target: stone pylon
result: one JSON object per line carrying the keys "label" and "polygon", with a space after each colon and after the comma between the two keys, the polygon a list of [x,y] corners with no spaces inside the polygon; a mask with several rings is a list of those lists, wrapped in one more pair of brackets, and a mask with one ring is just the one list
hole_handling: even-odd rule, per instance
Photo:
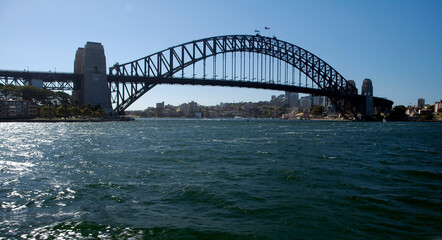
{"label": "stone pylon", "polygon": [[363,118],[367,116],[368,117],[374,116],[373,115],[373,87],[372,82],[371,80],[366,78],[367,79],[364,79],[362,86],[361,93],[364,97],[363,100],[362,109],[361,113]]}
{"label": "stone pylon", "polygon": [[74,74],[83,74],[84,78],[78,83],[74,87],[73,97],[77,99],[84,104],[100,105],[107,113],[112,113],[111,96],[106,73],[106,60],[103,47],[101,43],[91,42],[87,42],[84,48],[78,48],[75,58],[74,67]]}

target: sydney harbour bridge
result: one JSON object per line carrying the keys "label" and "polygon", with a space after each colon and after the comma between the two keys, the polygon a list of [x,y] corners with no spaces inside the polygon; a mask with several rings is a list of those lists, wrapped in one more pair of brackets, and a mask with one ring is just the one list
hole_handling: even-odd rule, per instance
{"label": "sydney harbour bridge", "polygon": [[94,105],[101,105],[106,111],[122,115],[127,108],[156,85],[163,84],[196,85],[252,88],[304,93],[322,96],[327,96],[337,111],[344,117],[351,117],[355,119],[366,116],[371,116],[375,113],[387,112],[391,109],[393,102],[385,98],[374,97],[371,84],[359,94],[354,82],[346,79],[334,68],[319,57],[304,49],[288,42],[273,38],[256,35],[228,35],[205,38],[177,45],[136,60],[122,64],[117,63],[107,69],[103,46],[99,43],[89,42],[84,47],[77,50],[74,65],[74,73],[61,73],[0,70],[0,84],[31,85],[52,90],[72,90],[73,96],[83,103],[90,103]]}

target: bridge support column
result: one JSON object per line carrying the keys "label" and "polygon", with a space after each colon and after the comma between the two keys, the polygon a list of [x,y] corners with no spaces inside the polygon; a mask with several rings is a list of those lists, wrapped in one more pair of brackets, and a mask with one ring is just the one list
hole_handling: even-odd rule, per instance
{"label": "bridge support column", "polygon": [[78,48],[75,58],[74,67],[74,74],[83,74],[84,78],[74,86],[73,97],[77,99],[84,104],[100,105],[107,113],[112,113],[111,95],[107,80],[106,69],[106,61],[103,47],[101,43],[87,42],[84,48]]}
{"label": "bridge support column", "polygon": [[364,96],[362,104],[362,112],[361,110],[362,119],[366,117],[372,117],[373,115],[373,104],[374,106],[373,97],[373,90],[372,81],[369,79],[364,79],[361,91],[363,91],[360,93]]}

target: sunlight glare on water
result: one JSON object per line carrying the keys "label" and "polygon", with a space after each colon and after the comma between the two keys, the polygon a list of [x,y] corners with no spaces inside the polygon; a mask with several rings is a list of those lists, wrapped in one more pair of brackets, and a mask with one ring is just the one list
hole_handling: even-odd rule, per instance
{"label": "sunlight glare on water", "polygon": [[244,121],[228,120],[150,119],[130,122],[82,123],[0,123],[0,186],[0,239],[32,238],[39,239],[235,239],[438,239],[442,234],[439,224],[442,220],[442,159],[440,153],[442,130],[439,123],[369,123],[257,120]]}

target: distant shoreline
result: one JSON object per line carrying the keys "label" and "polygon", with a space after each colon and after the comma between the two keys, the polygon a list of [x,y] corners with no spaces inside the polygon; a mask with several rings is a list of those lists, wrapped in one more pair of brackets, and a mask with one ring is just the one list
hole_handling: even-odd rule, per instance
{"label": "distant shoreline", "polygon": [[[259,120],[272,119],[270,118],[237,118],[239,119],[231,118],[179,118],[157,117],[150,117],[146,118],[142,117],[127,117],[125,118],[115,118],[99,119],[95,118],[87,119],[63,119],[57,118],[49,119],[45,118],[27,119],[0,119],[0,123],[3,122],[14,122],[37,123],[57,123],[61,122],[70,123],[98,122],[104,122],[125,121],[133,121],[137,119],[193,119],[197,120],[208,119],[236,120],[244,120],[248,121],[253,120]],[[286,121],[308,121],[341,122],[352,122],[352,120],[344,119],[330,119],[332,118],[326,119],[317,118],[303,119],[293,119],[273,118]],[[437,120],[425,121],[410,120],[406,121],[387,121],[390,122],[442,122]],[[381,122],[379,121],[367,121],[370,122]],[[358,121],[361,122],[368,122],[366,121]]]}
{"label": "distant shoreline", "polygon": [[53,119],[0,119],[0,122],[17,122],[38,123],[52,123],[65,122],[70,123],[91,122],[103,122],[122,121],[132,121],[135,119],[131,118],[119,118],[99,119],[95,118],[87,119],[65,119],[55,118]]}

